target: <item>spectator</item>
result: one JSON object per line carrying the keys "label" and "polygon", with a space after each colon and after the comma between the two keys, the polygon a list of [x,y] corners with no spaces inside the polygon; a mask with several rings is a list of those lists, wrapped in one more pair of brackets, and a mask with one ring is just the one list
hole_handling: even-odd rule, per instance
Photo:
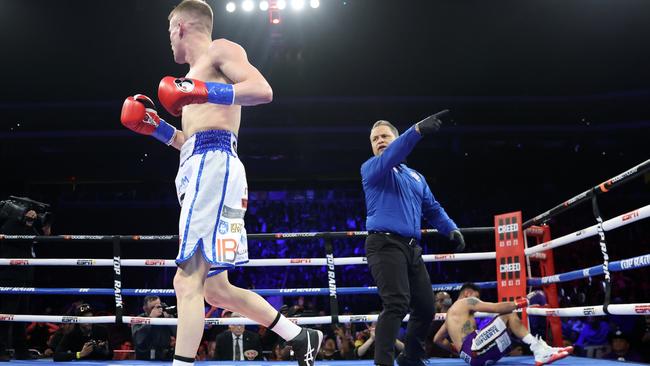
{"label": "spectator", "polygon": [[[234,360],[263,360],[261,337],[256,333],[245,329],[244,325],[230,325],[228,330],[218,335],[216,339],[216,343],[215,360],[225,360],[229,361]],[[232,313],[231,318],[243,317],[238,313]]]}
{"label": "spectator", "polygon": [[[0,361],[8,361],[12,358],[6,349],[14,348],[14,358],[26,360],[34,358],[27,351],[26,332],[26,325],[22,322],[4,322],[0,323]],[[4,211],[0,217],[0,233],[16,235],[38,235],[36,224],[38,216],[36,211],[30,209],[18,214],[4,217]],[[32,266],[20,266],[26,268],[18,268],[14,266],[1,266],[0,271],[0,281],[3,286],[20,287],[33,286],[34,270]],[[29,295],[22,294],[0,296],[0,313],[7,314],[29,314]],[[0,258],[34,258],[34,251],[32,242],[9,242],[1,241],[0,246]],[[2,201],[3,207],[12,204],[7,201]]]}
{"label": "spectator", "polygon": [[[336,339],[336,345],[339,350],[342,359],[354,359],[354,341],[351,332],[352,327],[346,327],[334,326],[334,331]],[[349,325],[349,323],[345,325]]]}
{"label": "spectator", "polygon": [[609,338],[611,348],[611,352],[603,357],[604,359],[608,359],[626,362],[642,362],[643,360],[640,354],[636,351],[631,348],[630,343],[630,339],[626,334],[619,330],[612,333]]}
{"label": "spectator", "polygon": [[334,339],[329,337],[324,340],[323,347],[322,345],[318,359],[321,360],[343,360],[341,354],[337,348],[336,343]]}
{"label": "spectator", "polygon": [[586,323],[581,330],[577,340],[574,345],[576,348],[576,354],[581,356],[594,357],[598,357],[599,353],[603,346],[607,346],[608,342],[608,335],[610,328],[608,323],[600,317],[588,317]]}
{"label": "spectator", "polygon": [[[54,361],[67,361],[83,359],[107,360],[112,359],[112,352],[108,345],[108,333],[106,327],[87,323],[74,324],[74,328],[68,333],[64,335],[57,347],[53,357]],[[75,311],[76,317],[92,316],[93,314],[90,305],[86,304],[80,304]]]}
{"label": "spectator", "polygon": [[[133,324],[131,329],[133,341],[135,347],[136,359],[141,360],[171,360],[174,354],[174,350],[171,345],[172,339],[176,334],[176,326],[164,325],[166,326],[146,324]],[[139,317],[158,318],[170,318],[174,315],[165,311],[165,307],[158,296],[145,296],[143,306],[144,313],[140,314]]]}
{"label": "spectator", "polygon": [[[374,349],[376,321],[367,326],[366,330],[360,332],[360,337],[355,341],[355,345],[354,354],[357,359],[374,359]],[[404,343],[398,339],[396,339],[394,345],[395,355],[398,355],[404,348]]]}
{"label": "spectator", "polygon": [[288,361],[290,358],[290,347],[285,345],[284,342],[278,342],[273,348],[273,350],[270,357],[269,358],[270,361]]}

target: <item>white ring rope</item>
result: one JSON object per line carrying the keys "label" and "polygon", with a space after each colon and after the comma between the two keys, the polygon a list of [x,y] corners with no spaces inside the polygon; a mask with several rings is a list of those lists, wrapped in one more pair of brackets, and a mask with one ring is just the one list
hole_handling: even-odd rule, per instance
{"label": "white ring rope", "polygon": [[[0,314],[0,321],[21,322],[39,322],[62,323],[115,323],[116,316],[65,316],[43,315],[28,315]],[[177,325],[177,318],[149,318],[143,317],[123,316],[123,322],[129,324],[173,325]],[[257,325],[258,323],[247,318],[205,318],[205,324],[212,325]],[[332,316],[317,316],[315,317],[306,317],[288,318],[293,322],[300,325],[332,324]],[[377,314],[367,315],[338,315],[339,323],[354,323],[375,322],[378,318]],[[446,313],[435,313],[434,320],[444,321],[446,317]],[[497,314],[476,312],[475,317],[493,317]],[[403,318],[404,323],[409,320],[409,314]]]}
{"label": "white ring rope", "polygon": [[[0,314],[0,321],[19,322],[81,323],[115,323],[116,316],[91,316],[87,317],[69,316]],[[571,317],[602,316],[606,315],[602,305],[594,306],[559,308],[551,308],[531,307],[527,308],[528,315],[560,317]],[[608,311],[614,315],[650,315],[650,303],[636,303],[634,304],[612,304],[608,306]],[[123,322],[131,324],[172,325],[177,325],[177,318],[151,318],[127,316],[123,316]],[[245,318],[206,318],[205,323],[209,325],[257,325],[255,321]],[[288,318],[293,322],[299,325],[332,324],[332,316],[318,316],[316,317],[308,317]],[[373,322],[377,321],[378,315],[374,314],[369,315],[338,315],[339,323],[352,323]],[[435,313],[434,320],[441,321],[446,319],[446,313]],[[493,317],[497,314],[477,312],[474,317]],[[410,319],[408,315],[403,319],[404,323]]]}
{"label": "white ring rope", "polygon": [[[569,244],[589,237],[597,235],[597,224],[589,227],[540,244],[530,248],[525,249],[525,254],[530,255]],[[602,227],[605,232],[621,227],[646,218],[650,217],[650,205],[645,206],[640,208],[618,216],[603,222]]]}
{"label": "white ring rope", "polygon": [[[573,317],[596,316],[602,316],[607,315],[603,310],[603,305],[598,305],[596,306],[558,308],[528,308],[526,312],[530,315],[562,317]],[[650,315],[650,303],[637,303],[635,304],[610,304],[607,309],[610,314],[615,315]]]}
{"label": "white ring rope", "polygon": [[[0,266],[82,266],[113,267],[114,263],[113,259],[36,259],[32,258],[10,259],[1,258],[0,261]],[[254,267],[287,266],[323,266],[327,265],[327,258],[281,258],[279,259],[252,259],[247,263],[237,266]],[[479,252],[475,253],[437,254],[422,255],[425,262],[464,261],[479,260],[487,260],[496,258],[495,252]],[[157,259],[121,259],[121,267],[176,267],[175,260]],[[334,265],[350,265],[367,264],[366,257],[343,257],[341,258],[334,258]]]}

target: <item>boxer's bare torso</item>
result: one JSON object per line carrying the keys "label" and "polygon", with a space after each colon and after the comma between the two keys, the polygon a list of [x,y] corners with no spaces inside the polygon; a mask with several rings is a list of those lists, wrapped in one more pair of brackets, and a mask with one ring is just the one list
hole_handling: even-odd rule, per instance
{"label": "boxer's bare torso", "polygon": [[[182,131],[186,139],[199,131],[210,130],[215,129],[228,130],[238,135],[241,118],[241,105],[222,105],[206,103],[204,104],[194,104],[183,107],[182,116]],[[221,71],[219,67],[221,61],[218,56],[223,49],[233,47],[238,47],[237,45],[226,40],[220,39],[212,42],[209,49],[199,57],[191,67],[186,77],[200,80],[208,82],[215,82],[231,84],[234,83],[226,77]]]}

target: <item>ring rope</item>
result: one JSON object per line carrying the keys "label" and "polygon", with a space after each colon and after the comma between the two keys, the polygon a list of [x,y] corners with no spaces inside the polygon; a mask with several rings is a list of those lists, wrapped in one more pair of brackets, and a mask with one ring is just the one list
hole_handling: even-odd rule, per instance
{"label": "ring rope", "polygon": [[[528,286],[539,286],[554,283],[565,282],[604,274],[603,264],[591,267],[572,271],[554,275],[536,278],[529,278],[527,282]],[[609,271],[617,272],[640,268],[650,266],[650,254],[648,254],[617,261],[609,262],[608,267]]]}
{"label": "ring rope", "polygon": [[[0,314],[0,321],[21,322],[81,323],[115,323],[116,316],[93,316],[87,317],[67,316]],[[555,308],[527,307],[527,314],[536,316],[559,317],[572,317],[601,316],[605,315],[602,305],[581,307]],[[650,314],[650,303],[635,303],[633,304],[610,304],[608,310],[615,315],[645,315]],[[170,325],[177,325],[177,318],[151,318],[123,316],[123,322],[131,324]],[[258,323],[246,318],[205,318],[205,325],[254,325]],[[332,316],[318,316],[316,317],[308,317],[288,318],[293,322],[300,325],[331,324]],[[369,315],[339,315],[339,323],[355,323],[374,322],[379,316],[375,314]],[[475,317],[493,317],[497,314],[477,312]],[[434,320],[443,321],[446,317],[446,313],[436,313]],[[408,315],[403,319],[404,323],[410,319]]]}
{"label": "ring rope", "polygon": [[[558,308],[537,308],[531,307],[527,308],[528,315],[532,315],[552,317],[574,317],[597,316],[602,316],[606,315],[602,305],[595,306],[576,307]],[[612,304],[608,305],[608,310],[609,314],[618,315],[646,315],[650,314],[650,303],[636,303],[634,304]]]}
{"label": "ring rope", "polygon": [[[25,294],[64,295],[80,294],[95,295],[114,295],[114,289],[91,288],[44,288],[22,287],[0,287],[0,293]],[[538,278],[532,277],[527,280],[528,286],[541,286],[547,284],[565,282],[596,276],[603,274],[602,264],[591,267]],[[255,289],[251,290],[262,296],[274,296],[278,295],[289,296],[314,295],[329,295],[330,288],[295,288],[293,289]],[[609,263],[609,271],[616,272],[631,270],[650,266],[650,254],[638,256]],[[172,289],[121,289],[122,295],[131,296],[142,296],[146,295],[171,296],[176,295]],[[378,289],[374,286],[367,287],[337,287],[337,292],[344,295],[351,294],[376,294]],[[460,283],[451,283],[447,284],[432,284],[432,291],[452,291],[457,290],[463,285]],[[478,282],[479,288],[496,288],[496,281]]]}
{"label": "ring rope", "polygon": [[[525,254],[529,255],[566,245],[589,237],[598,235],[597,224],[589,227],[540,244],[530,248],[525,249]],[[602,227],[605,232],[627,225],[646,218],[650,217],[650,205],[647,205],[640,208],[607,220],[602,223]]]}
{"label": "ring rope", "polygon": [[[22,266],[26,265],[35,266],[81,266],[114,267],[114,259],[52,259],[18,258],[0,258],[0,266]],[[259,267],[282,266],[324,266],[328,265],[326,258],[282,258],[278,259],[252,259],[247,263],[239,265],[237,267]],[[487,260],[496,258],[495,252],[479,252],[475,253],[462,253],[436,254],[422,255],[424,262],[470,261],[475,260]],[[121,259],[121,267],[177,267],[175,260],[157,259]],[[368,264],[365,257],[342,257],[333,259],[335,266],[364,264]],[[220,266],[213,266],[213,268],[219,268]],[[227,268],[227,266],[220,267]]]}
{"label": "ring rope", "polygon": [[[63,323],[115,323],[116,316],[90,316],[86,317],[80,316],[29,315],[0,314],[0,321],[21,322],[40,322]],[[177,318],[149,318],[143,317],[123,316],[124,323],[137,324],[166,325],[177,325]],[[205,325],[257,325],[258,323],[250,319],[241,317],[242,318],[205,318]],[[295,318],[289,317],[288,319],[299,325],[332,324],[332,316],[317,316],[315,317],[299,317]],[[361,323],[377,321],[379,315],[375,314],[370,314],[366,315],[339,315],[339,323]],[[446,317],[446,313],[436,313],[433,320],[443,321]],[[477,312],[475,317],[493,317],[498,314]],[[409,314],[403,318],[403,322],[409,321]]]}
{"label": "ring rope", "polygon": [[[123,242],[132,241],[178,241],[178,235],[69,235],[48,236],[26,235],[8,235],[0,234],[0,240],[15,241],[21,241],[32,240],[40,242],[82,241],[95,241],[112,242],[116,236]],[[266,240],[289,239],[312,238],[339,238],[364,237],[368,235],[368,231],[340,231],[338,232],[308,232],[286,233],[263,233],[247,234],[247,240]],[[490,234],[494,232],[494,227],[471,227],[467,228],[458,228],[462,233],[467,234],[479,233]],[[436,234],[439,232],[435,229],[421,229],[422,235]]]}
{"label": "ring rope", "polygon": [[539,215],[523,223],[523,227],[524,229],[534,225],[543,223],[547,221],[551,218],[564,211],[585,202],[589,199],[596,196],[609,191],[649,171],[650,171],[650,158],[640,164],[631,168],[626,171],[595,186],[586,191],[585,191]]}
{"label": "ring rope", "polygon": [[[114,296],[114,289],[110,288],[45,288],[23,287],[0,287],[0,294],[29,294],[52,295],[76,295],[80,294],[89,295],[99,295]],[[291,289],[251,289],[251,291],[263,296],[289,296],[318,295],[329,295],[330,288],[295,288]],[[148,295],[167,296],[175,296],[174,289],[121,289],[121,294],[125,296],[144,296]],[[371,286],[367,287],[337,287],[337,293],[343,295],[366,294],[376,294],[377,290],[376,286]],[[461,283],[452,283],[448,284],[440,284],[432,285],[432,291],[452,291],[459,290],[463,284]],[[496,281],[475,283],[480,288],[496,288]]]}

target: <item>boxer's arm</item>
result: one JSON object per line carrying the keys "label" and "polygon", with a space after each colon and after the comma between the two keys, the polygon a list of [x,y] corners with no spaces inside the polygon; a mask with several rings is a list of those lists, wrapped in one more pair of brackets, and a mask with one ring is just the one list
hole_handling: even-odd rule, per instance
{"label": "boxer's arm", "polygon": [[174,137],[172,143],[169,145],[180,151],[182,146],[186,140],[186,138],[184,134],[181,130],[177,130]]}
{"label": "boxer's arm", "polygon": [[447,325],[447,321],[445,321],[441,327],[436,333],[433,339],[433,341],[436,345],[445,350],[449,352],[454,352],[453,348],[452,348],[451,344],[447,338],[448,336]]}
{"label": "boxer's arm", "polygon": [[233,82],[234,94],[234,104],[245,106],[250,106],[268,103],[272,101],[273,93],[271,86],[259,71],[248,61],[246,52],[240,45],[223,39],[212,41],[212,43],[209,49],[209,54],[215,68],[219,69],[227,78]]}
{"label": "boxer's arm", "polygon": [[468,310],[473,311],[493,313],[504,314],[510,313],[518,308],[516,302],[502,302],[498,303],[484,302],[474,297],[470,297],[463,300],[467,303]]}

